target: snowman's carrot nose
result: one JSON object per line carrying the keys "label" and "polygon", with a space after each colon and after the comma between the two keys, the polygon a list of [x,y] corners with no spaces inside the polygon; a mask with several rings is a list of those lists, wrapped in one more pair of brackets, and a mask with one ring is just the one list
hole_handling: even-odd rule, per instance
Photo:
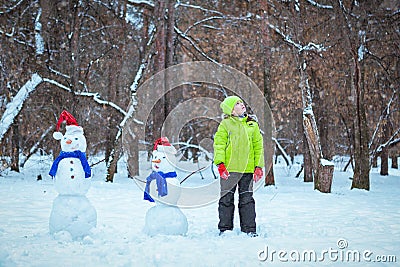
{"label": "snowman's carrot nose", "polygon": [[160,159],[156,159],[151,161],[154,163],[160,163],[162,161]]}
{"label": "snowman's carrot nose", "polygon": [[67,144],[71,144],[72,142],[73,141],[69,139],[67,140],[66,141]]}

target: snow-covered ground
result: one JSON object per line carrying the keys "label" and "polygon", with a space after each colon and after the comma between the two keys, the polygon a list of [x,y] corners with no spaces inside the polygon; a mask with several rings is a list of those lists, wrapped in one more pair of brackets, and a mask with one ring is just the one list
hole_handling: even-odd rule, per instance
{"label": "snow-covered ground", "polygon": [[[276,187],[259,187],[255,193],[258,237],[252,238],[240,233],[238,216],[236,210],[234,231],[223,236],[218,236],[217,225],[218,221],[217,202],[195,208],[182,208],[189,224],[187,236],[165,236],[161,235],[150,237],[143,233],[146,211],[155,204],[143,200],[143,193],[133,179],[128,179],[122,159],[114,183],[105,183],[105,164],[99,164],[93,167],[92,185],[86,196],[97,210],[97,226],[91,235],[81,240],[72,241],[49,234],[49,218],[53,201],[58,195],[48,174],[52,159],[48,157],[36,157],[29,161],[20,174],[5,170],[0,177],[0,266],[163,266],[345,266],[394,266],[400,262],[400,170],[390,169],[390,176],[380,176],[378,168],[371,171],[371,190],[350,190],[352,172],[341,172],[345,163],[337,159],[331,195],[313,190],[313,183],[305,183],[294,177],[301,166],[296,164],[289,168],[282,163],[275,165]],[[199,173],[191,176],[185,183],[188,188],[212,183],[214,178],[209,169],[202,173],[203,180]],[[140,179],[144,180],[151,171],[149,162],[142,160]],[[41,182],[36,180],[38,173],[44,177]],[[91,164],[98,159],[89,159]]]}

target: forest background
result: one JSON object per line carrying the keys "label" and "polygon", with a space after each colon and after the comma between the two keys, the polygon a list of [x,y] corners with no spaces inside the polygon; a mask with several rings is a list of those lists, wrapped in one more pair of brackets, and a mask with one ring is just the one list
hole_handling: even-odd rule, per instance
{"label": "forest background", "polygon": [[[32,154],[38,153],[58,155],[59,145],[52,137],[58,117],[64,108],[73,114],[84,128],[88,144],[88,156],[103,154],[108,168],[107,181],[113,181],[117,159],[123,154],[121,133],[127,118],[135,117],[136,94],[139,86],[157,72],[180,63],[195,61],[206,61],[225,64],[242,72],[253,80],[262,91],[271,109],[275,123],[276,154],[283,154],[289,165],[295,155],[305,154],[305,167],[310,164],[310,137],[304,127],[304,110],[311,107],[319,151],[320,157],[330,160],[336,155],[350,155],[350,160],[345,168],[351,166],[355,171],[353,187],[369,189],[369,169],[381,158],[381,175],[387,175],[389,163],[396,169],[400,152],[400,105],[399,96],[400,74],[400,2],[395,0],[280,0],[251,1],[237,0],[175,1],[107,0],[14,0],[8,1],[2,0],[0,5],[0,144],[1,171],[7,168],[18,171]],[[153,109],[150,117],[144,122],[137,121],[137,127],[146,127],[146,136],[132,144],[135,150],[151,150],[153,141],[160,136],[159,129],[169,112],[178,104],[195,97],[208,97],[220,100],[231,93],[226,87],[192,82],[166,93],[160,90],[161,99]],[[202,140],[211,140],[217,126],[216,118],[200,118],[186,123],[179,134],[181,141],[191,145],[184,148],[185,159],[197,161],[198,147]],[[204,149],[212,151],[212,144],[204,142]],[[133,174],[139,168],[133,163]],[[27,91],[22,99],[17,95]],[[305,172],[304,181],[310,179]]]}

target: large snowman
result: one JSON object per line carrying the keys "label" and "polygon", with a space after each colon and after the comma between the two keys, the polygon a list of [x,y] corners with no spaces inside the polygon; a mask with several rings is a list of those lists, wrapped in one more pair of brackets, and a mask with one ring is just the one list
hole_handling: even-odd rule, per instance
{"label": "large snowman", "polygon": [[[75,240],[80,239],[90,235],[90,230],[96,226],[97,222],[97,214],[95,209],[89,201],[86,196],[91,184],[91,170],[86,158],[85,152],[87,145],[83,130],[78,124],[76,120],[71,114],[64,110],[61,114],[56,127],[56,131],[52,134],[56,140],[60,140],[61,148],[60,154],[54,161],[49,174],[53,177],[56,190],[59,194],[54,200],[49,222],[50,233],[62,238]],[[58,131],[62,122],[66,122],[66,131],[64,135]]]}
{"label": "large snowman", "polygon": [[169,235],[186,235],[188,228],[187,218],[177,206],[181,191],[180,183],[177,178],[177,174],[175,170],[176,162],[176,149],[171,145],[166,137],[158,138],[154,145],[152,156],[152,173],[147,177],[144,195],[144,199],[151,202],[155,202],[155,206],[151,207],[146,214],[144,232],[149,235],[152,236],[160,234]]}

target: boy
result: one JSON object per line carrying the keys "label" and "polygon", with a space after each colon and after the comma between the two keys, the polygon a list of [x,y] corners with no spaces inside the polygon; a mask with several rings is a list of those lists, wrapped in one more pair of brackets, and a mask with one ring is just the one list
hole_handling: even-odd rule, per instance
{"label": "boy", "polygon": [[237,185],[239,193],[239,203],[238,205],[241,231],[253,237],[257,236],[256,229],[256,223],[255,202],[253,196],[253,181],[258,182],[262,177],[264,164],[263,139],[257,122],[246,114],[246,108],[242,100],[236,96],[228,96],[220,105],[225,117],[221,122],[214,137],[214,162],[218,167],[220,178],[221,192],[218,209],[219,215],[219,222],[218,227],[221,235],[227,230],[233,230],[234,210],[234,196]]}

